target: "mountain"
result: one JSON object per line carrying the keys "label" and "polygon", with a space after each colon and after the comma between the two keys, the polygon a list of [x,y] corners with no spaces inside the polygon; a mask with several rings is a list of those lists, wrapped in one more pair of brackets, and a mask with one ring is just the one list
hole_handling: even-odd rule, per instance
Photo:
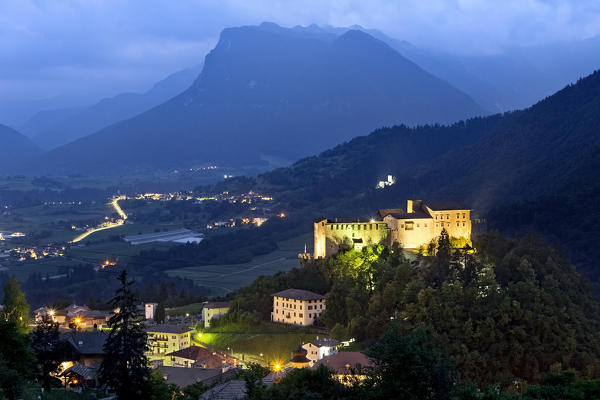
{"label": "mountain", "polygon": [[41,148],[52,149],[93,133],[116,122],[132,117],[168,100],[184,91],[194,82],[201,70],[200,65],[174,73],[157,83],[149,90],[143,94],[133,93],[123,93],[110,98],[104,99],[92,106],[42,111],[36,114],[21,127],[21,131],[32,138]]}
{"label": "mountain", "polygon": [[[16,163],[20,163],[40,153],[40,149],[29,139],[13,129],[7,126],[0,124],[0,168],[6,167]],[[0,169],[0,174],[2,174],[2,170]]]}
{"label": "mountain", "polygon": [[[587,276],[600,285],[600,229],[596,222],[600,216],[597,205],[600,200],[600,157],[600,70],[524,110],[461,121],[449,126],[426,126],[414,128],[403,126],[380,129],[367,136],[359,137],[313,157],[306,158],[287,168],[281,168],[259,176],[252,189],[272,195],[286,206],[290,215],[296,213],[308,219],[320,217],[370,218],[377,209],[400,206],[404,199],[451,200],[465,202],[473,207],[476,215],[489,218],[489,228],[520,234],[533,230],[541,233],[553,243],[565,248],[570,257]],[[388,175],[395,176],[395,184],[380,190],[374,189],[377,183]],[[218,190],[230,190],[243,181],[233,179],[221,184]]]}
{"label": "mountain", "polygon": [[[47,153],[39,164],[60,170],[82,169],[88,172],[110,169],[151,168],[169,168],[207,162],[243,167],[266,168],[272,156],[292,160],[317,152],[377,127],[402,123],[413,125],[427,123],[445,123],[485,113],[472,99],[452,86],[428,73],[382,42],[363,32],[351,30],[338,37],[308,34],[268,24],[258,26],[224,29],[217,45],[206,58],[203,70],[196,82],[184,93],[146,112]],[[112,162],[108,166],[104,158],[110,153]]]}
{"label": "mountain", "polygon": [[579,40],[567,41],[541,45],[515,46],[498,49],[492,53],[463,54],[437,49],[419,47],[409,42],[393,38],[376,29],[369,29],[356,25],[347,28],[327,26],[318,26],[314,24],[306,27],[298,26],[292,29],[302,32],[308,32],[313,35],[332,36],[340,35],[351,29],[363,31],[384,42],[427,71],[466,93],[486,109],[495,112],[503,112],[527,107],[559,90],[567,84],[591,73],[600,66],[600,36]]}

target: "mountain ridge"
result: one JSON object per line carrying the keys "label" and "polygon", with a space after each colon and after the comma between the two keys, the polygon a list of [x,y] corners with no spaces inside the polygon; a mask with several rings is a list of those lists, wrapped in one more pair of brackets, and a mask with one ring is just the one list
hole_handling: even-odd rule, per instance
{"label": "mountain ridge", "polygon": [[130,118],[159,104],[186,90],[195,80],[201,69],[199,65],[173,73],[153,85],[150,89],[143,93],[124,92],[111,97],[105,98],[90,106],[67,109],[49,110],[43,111],[35,115],[25,124],[20,129],[29,136],[41,147],[47,149],[52,149],[93,133],[103,128],[125,119]]}
{"label": "mountain ridge", "polygon": [[[295,34],[282,34],[254,26],[224,29],[216,47],[207,55],[202,73],[189,90],[146,112],[47,153],[39,163],[64,170],[69,168],[71,156],[81,154],[88,171],[96,170],[103,160],[91,153],[91,149],[109,150],[108,140],[118,140],[122,148],[110,150],[119,168],[146,167],[171,168],[186,163],[216,162],[246,167],[261,166],[261,156],[274,154],[291,160],[318,151],[377,127],[402,122],[413,125],[425,122],[449,122],[486,112],[465,94],[443,81],[429,74],[382,42],[363,33],[352,32],[331,42]],[[390,65],[403,69],[397,72]],[[373,59],[360,54],[371,54]],[[162,140],[167,134],[170,140]]]}

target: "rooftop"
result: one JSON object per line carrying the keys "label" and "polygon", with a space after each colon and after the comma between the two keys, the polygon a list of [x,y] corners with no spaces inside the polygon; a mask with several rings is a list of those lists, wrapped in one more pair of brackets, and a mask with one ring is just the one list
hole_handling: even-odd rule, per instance
{"label": "rooftop", "polygon": [[182,325],[166,324],[158,324],[154,325],[146,325],[146,331],[153,333],[166,333],[181,334],[193,331],[194,330]]}
{"label": "rooftop", "polygon": [[59,376],[63,376],[68,375],[75,374],[85,379],[94,379],[97,374],[97,370],[94,368],[88,367],[80,363],[76,363],[71,367],[62,372]]}
{"label": "rooftop", "polygon": [[431,202],[425,202],[424,205],[429,207],[430,209],[435,211],[450,210],[469,210],[472,208],[467,205],[462,203],[456,202],[447,202],[433,201]]}
{"label": "rooftop", "polygon": [[100,331],[72,331],[61,335],[61,339],[65,340],[69,343],[81,354],[85,354],[89,355],[96,354],[104,354],[103,347],[107,337],[107,335]]}
{"label": "rooftop", "polygon": [[333,338],[329,338],[327,337],[323,338],[319,338],[317,337],[316,339],[308,342],[317,347],[334,347],[339,345],[340,343],[339,341]]}
{"label": "rooftop", "polygon": [[207,302],[204,306],[204,308],[211,309],[222,308],[226,308],[230,307],[231,302],[230,301],[227,301],[223,302]]}
{"label": "rooftop", "polygon": [[166,382],[169,384],[174,384],[180,388],[182,388],[198,382],[202,382],[208,384],[212,383],[222,375],[222,369],[220,368],[205,369],[201,368],[193,368],[171,367],[161,366],[160,370],[163,376],[166,377]]}
{"label": "rooftop", "polygon": [[298,300],[317,300],[326,298],[322,295],[309,291],[297,289],[288,289],[276,293],[271,296],[274,296],[286,298]]}
{"label": "rooftop", "polygon": [[247,391],[247,386],[245,380],[231,380],[216,386],[210,389],[204,393],[200,396],[200,400],[231,400],[242,399],[246,397]]}
{"label": "rooftop", "polygon": [[175,351],[167,354],[169,356],[178,357],[196,361],[201,360],[208,358],[216,357],[223,359],[226,357],[214,351],[198,346],[191,346],[186,348]]}
{"label": "rooftop", "polygon": [[337,374],[351,374],[355,370],[359,369],[362,367],[370,367],[374,366],[374,362],[364,354],[359,352],[341,352],[325,357],[318,361],[312,368],[315,369],[320,365],[324,365],[333,370]]}

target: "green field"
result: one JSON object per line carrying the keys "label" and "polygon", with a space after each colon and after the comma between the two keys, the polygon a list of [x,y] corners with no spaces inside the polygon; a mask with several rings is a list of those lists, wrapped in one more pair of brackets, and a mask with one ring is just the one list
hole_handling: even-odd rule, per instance
{"label": "green field", "polygon": [[245,324],[230,324],[226,326],[194,334],[194,339],[200,343],[229,353],[245,361],[259,362],[264,365],[271,365],[277,363],[284,366],[291,357],[291,352],[300,345],[324,333],[314,328],[304,328],[264,322],[256,326],[250,327]]}
{"label": "green field", "polygon": [[[272,275],[280,271],[288,271],[299,265],[297,255],[304,251],[304,244],[312,244],[312,236],[310,233],[287,240],[278,243],[278,249],[271,253],[254,258],[251,262],[240,264],[212,265],[199,266],[170,270],[166,272],[171,276],[177,276],[190,279],[200,286],[208,286],[220,292],[219,294],[226,294],[252,282],[260,275]],[[309,246],[308,251],[312,251],[312,246]]]}
{"label": "green field", "polygon": [[[109,205],[102,202],[91,205],[53,204],[11,209],[9,213],[5,214],[0,214],[0,230],[12,232],[22,232],[28,235],[34,234],[43,231],[49,231],[51,235],[38,240],[43,243],[56,242],[68,242],[81,233],[80,231],[75,231],[70,228],[70,224],[78,225],[78,221],[88,221],[90,220],[101,221],[104,217],[112,215],[114,211]],[[60,224],[61,221],[68,222],[67,224]]]}
{"label": "green field", "polygon": [[192,315],[201,313],[203,307],[203,303],[194,303],[179,307],[174,307],[166,310],[166,314],[170,316],[175,316],[188,314]]}

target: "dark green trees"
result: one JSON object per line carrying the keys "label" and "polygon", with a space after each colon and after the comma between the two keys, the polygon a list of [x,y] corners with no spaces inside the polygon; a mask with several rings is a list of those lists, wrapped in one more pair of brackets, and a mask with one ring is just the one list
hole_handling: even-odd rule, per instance
{"label": "dark green trees", "polygon": [[166,315],[165,314],[165,309],[164,304],[163,302],[159,302],[156,309],[154,316],[154,321],[157,323],[164,323]]}
{"label": "dark green trees", "polygon": [[110,332],[104,346],[105,356],[100,368],[99,377],[102,384],[114,391],[119,399],[126,399],[149,398],[151,389],[149,381],[150,377],[150,371],[145,353],[147,349],[147,336],[142,323],[143,318],[136,308],[138,302],[132,290],[133,281],[128,281],[126,270],[118,276],[122,286],[117,290],[116,295],[111,302],[112,307],[120,309],[109,319]]}
{"label": "dark green trees", "polygon": [[3,301],[4,309],[2,310],[2,314],[5,320],[12,322],[18,327],[21,332],[27,332],[29,321],[29,306],[26,300],[25,295],[22,291],[16,276],[11,276],[10,278],[4,287],[4,297]]}
{"label": "dark green trees", "polygon": [[401,334],[395,323],[370,349],[367,354],[374,359],[376,365],[367,381],[364,394],[365,398],[409,400],[409,399],[432,400],[449,399],[454,386],[457,380],[455,371],[451,364],[436,347],[432,340],[423,329],[417,329],[406,335]]}
{"label": "dark green trees", "polygon": [[28,378],[32,377],[35,371],[35,357],[29,344],[29,337],[24,333],[22,333],[16,323],[11,321],[7,321],[3,318],[0,318],[0,398],[14,399],[19,397]]}

